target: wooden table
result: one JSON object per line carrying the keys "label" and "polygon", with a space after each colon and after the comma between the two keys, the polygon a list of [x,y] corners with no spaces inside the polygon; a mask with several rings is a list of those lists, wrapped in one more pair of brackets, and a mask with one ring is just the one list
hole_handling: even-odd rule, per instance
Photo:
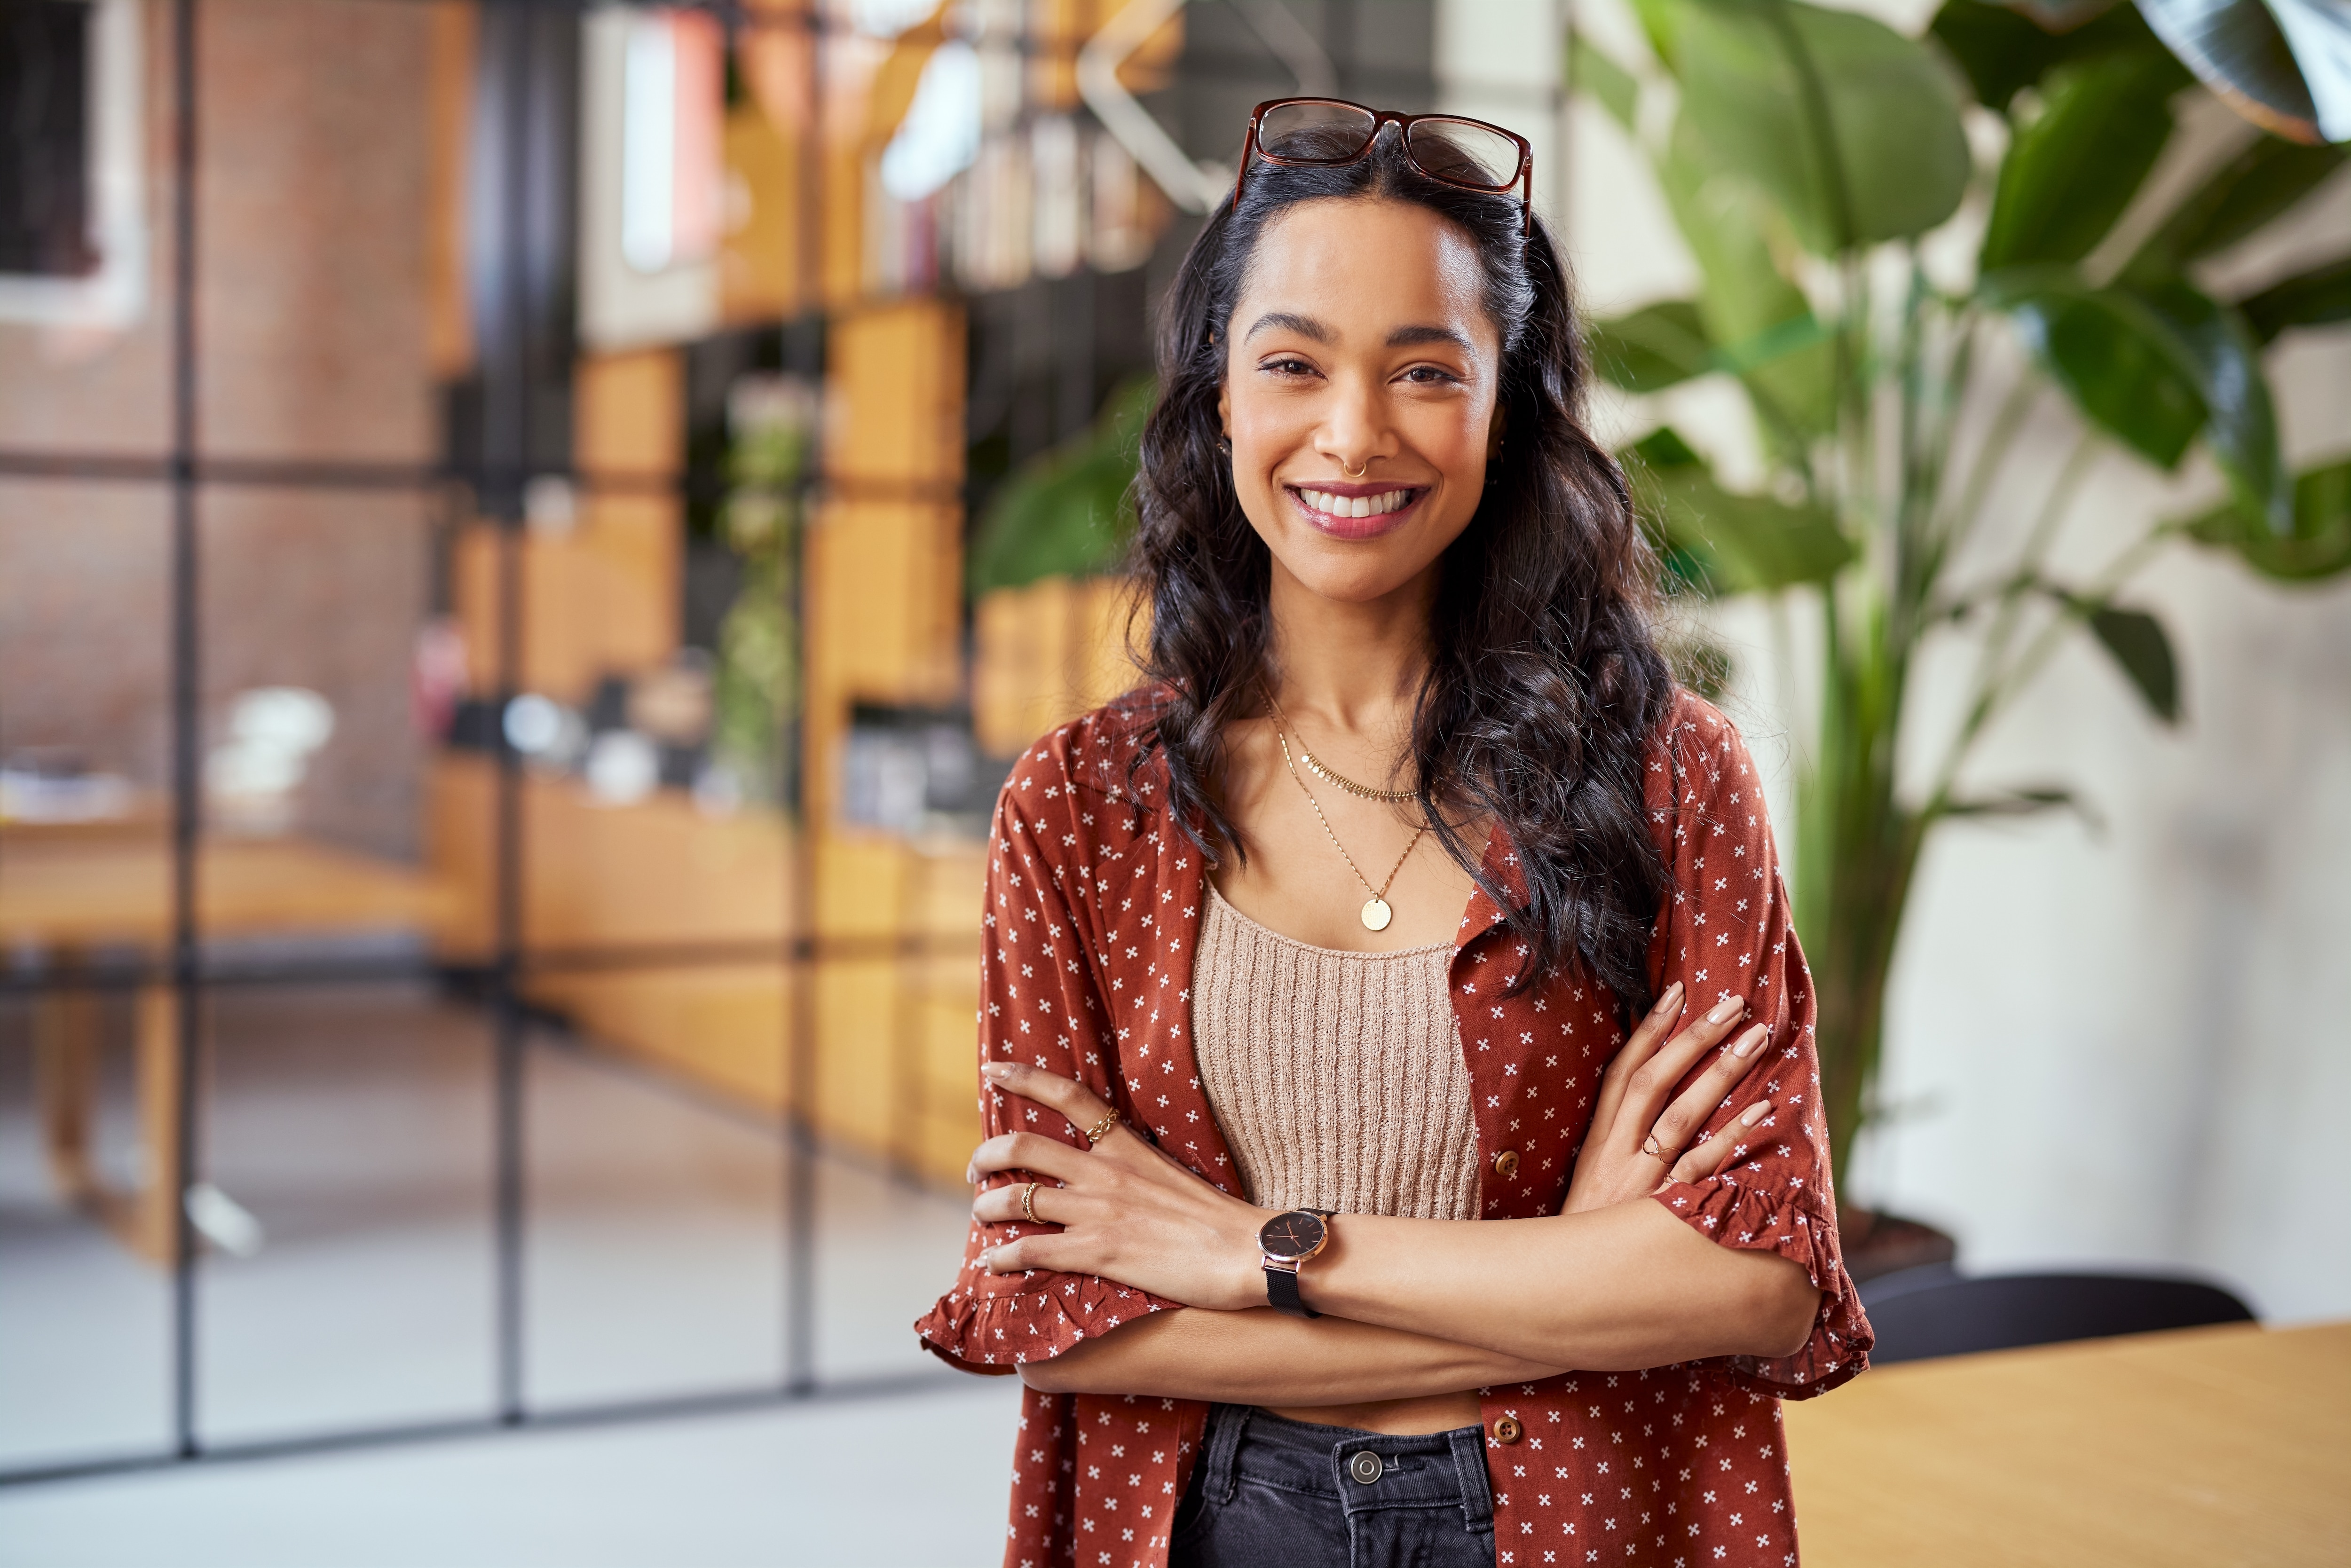
{"label": "wooden table", "polygon": [[2351,1563],[2351,1322],[2279,1331],[2238,1324],[1905,1364],[1874,1371],[1823,1398],[1784,1406],[1803,1555],[1809,1568],[1927,1568],[1988,1564],[2089,1568],[2286,1568]]}
{"label": "wooden table", "polygon": [[[46,1149],[53,1178],[66,1197],[99,1216],[135,1252],[168,1263],[176,1250],[178,1200],[169,1175],[177,1168],[181,1083],[173,991],[168,982],[142,985],[137,998],[134,1061],[146,1176],[132,1191],[110,1190],[95,1169],[90,1146],[100,1042],[96,992],[70,985],[39,994],[35,1019],[36,1073]],[[41,951],[56,973],[70,979],[97,947],[129,946],[157,955],[167,946],[172,929],[170,844],[152,824],[52,830],[12,824],[0,831],[0,945]],[[406,867],[301,839],[208,840],[199,855],[197,925],[204,938],[438,929],[455,915],[455,894],[437,880]]]}

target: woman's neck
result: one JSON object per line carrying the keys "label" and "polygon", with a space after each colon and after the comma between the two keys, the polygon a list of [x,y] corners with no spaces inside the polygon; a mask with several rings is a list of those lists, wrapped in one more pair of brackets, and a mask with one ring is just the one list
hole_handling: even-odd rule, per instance
{"label": "woman's neck", "polygon": [[1272,564],[1268,604],[1272,633],[1270,674],[1277,702],[1291,716],[1385,745],[1396,745],[1409,729],[1411,710],[1428,665],[1429,621],[1437,586],[1434,568],[1382,599],[1359,602],[1341,601],[1312,591],[1284,570],[1278,559]]}

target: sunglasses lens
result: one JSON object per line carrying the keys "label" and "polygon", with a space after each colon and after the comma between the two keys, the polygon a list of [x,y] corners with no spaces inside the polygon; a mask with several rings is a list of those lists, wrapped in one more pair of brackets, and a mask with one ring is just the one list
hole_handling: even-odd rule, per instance
{"label": "sunglasses lens", "polygon": [[1509,189],[1520,177],[1523,154],[1517,141],[1473,120],[1439,118],[1418,120],[1409,128],[1408,150],[1416,162],[1432,175],[1458,184],[1495,191]]}
{"label": "sunglasses lens", "polygon": [[1294,162],[1343,162],[1357,157],[1369,143],[1377,126],[1375,116],[1359,107],[1331,101],[1312,100],[1282,104],[1266,111],[1259,122],[1258,141],[1260,151],[1269,156]]}

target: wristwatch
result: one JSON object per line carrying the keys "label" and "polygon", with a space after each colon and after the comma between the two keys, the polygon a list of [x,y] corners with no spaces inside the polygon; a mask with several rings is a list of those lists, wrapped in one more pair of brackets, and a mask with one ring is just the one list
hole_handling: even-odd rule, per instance
{"label": "wristwatch", "polygon": [[1304,1304],[1299,1291],[1299,1268],[1326,1248],[1330,1229],[1325,1222],[1335,1211],[1301,1208],[1278,1213],[1261,1227],[1259,1237],[1270,1306],[1290,1316],[1311,1319],[1322,1315]]}

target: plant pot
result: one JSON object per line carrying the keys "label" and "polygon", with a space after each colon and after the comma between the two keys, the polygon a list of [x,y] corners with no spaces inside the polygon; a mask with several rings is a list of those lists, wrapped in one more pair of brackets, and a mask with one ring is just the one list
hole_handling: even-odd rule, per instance
{"label": "plant pot", "polygon": [[1923,1222],[1894,1215],[1840,1205],[1838,1221],[1844,1268],[1855,1283],[1904,1270],[1954,1261],[1958,1244],[1951,1235]]}

